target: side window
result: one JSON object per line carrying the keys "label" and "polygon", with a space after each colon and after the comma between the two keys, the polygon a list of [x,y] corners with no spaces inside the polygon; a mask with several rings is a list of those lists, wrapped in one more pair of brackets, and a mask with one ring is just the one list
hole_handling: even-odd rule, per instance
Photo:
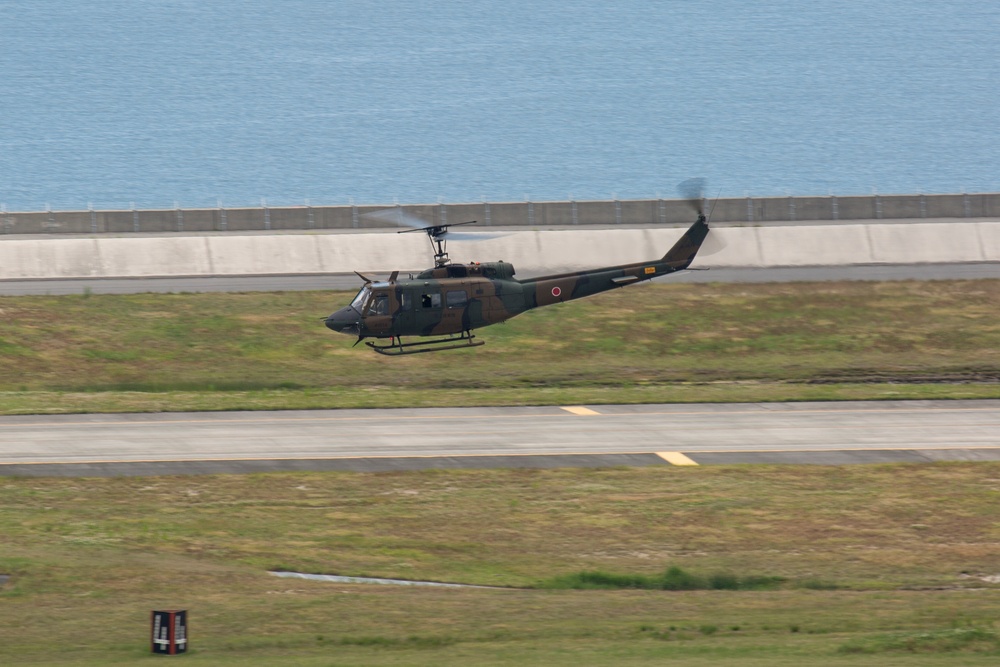
{"label": "side window", "polygon": [[401,291],[399,295],[401,306],[401,311],[408,311],[412,310],[413,306],[413,296],[410,292],[406,291]]}
{"label": "side window", "polygon": [[421,295],[421,302],[422,308],[440,308],[441,304],[441,296],[439,292],[427,293]]}
{"label": "side window", "polygon": [[448,308],[458,308],[465,307],[467,300],[467,294],[465,290],[447,291],[447,304]]}
{"label": "side window", "polygon": [[372,299],[369,305],[368,315],[389,315],[389,304],[388,295],[382,294],[377,294]]}

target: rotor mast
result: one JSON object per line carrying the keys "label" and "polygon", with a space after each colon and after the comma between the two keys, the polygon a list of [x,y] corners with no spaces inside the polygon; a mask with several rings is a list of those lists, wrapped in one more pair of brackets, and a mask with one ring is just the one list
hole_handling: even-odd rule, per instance
{"label": "rotor mast", "polygon": [[441,268],[447,266],[450,262],[446,249],[447,245],[447,231],[449,227],[473,224],[477,221],[470,221],[466,222],[431,226],[429,226],[400,231],[396,233],[407,233],[415,231],[424,231],[427,235],[434,251],[435,268]]}
{"label": "rotor mast", "polygon": [[443,235],[446,226],[441,227],[427,228],[426,231],[433,250],[436,248],[436,252],[434,254],[435,268],[440,268],[446,266],[450,261],[449,257],[446,251],[447,242]]}

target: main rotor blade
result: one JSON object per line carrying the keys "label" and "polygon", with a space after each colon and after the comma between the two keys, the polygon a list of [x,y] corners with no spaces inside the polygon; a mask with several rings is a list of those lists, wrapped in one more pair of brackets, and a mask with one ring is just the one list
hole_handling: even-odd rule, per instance
{"label": "main rotor blade", "polygon": [[398,226],[406,226],[418,229],[422,229],[436,226],[433,222],[429,222],[405,212],[402,208],[397,206],[368,213],[361,215],[365,218],[394,224]]}
{"label": "main rotor blade", "polygon": [[482,241],[507,236],[509,233],[499,232],[457,232],[447,231],[443,233],[442,238],[449,241]]}

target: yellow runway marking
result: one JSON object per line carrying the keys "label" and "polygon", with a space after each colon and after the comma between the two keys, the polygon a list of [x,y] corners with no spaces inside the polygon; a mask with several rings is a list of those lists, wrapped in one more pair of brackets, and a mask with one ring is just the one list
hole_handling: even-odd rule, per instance
{"label": "yellow runway marking", "polygon": [[579,416],[585,416],[598,415],[602,413],[600,413],[588,408],[581,406],[560,406],[562,410],[566,411]]}
{"label": "yellow runway marking", "polygon": [[656,452],[656,455],[675,466],[697,466],[698,464],[687,456],[680,452]]}

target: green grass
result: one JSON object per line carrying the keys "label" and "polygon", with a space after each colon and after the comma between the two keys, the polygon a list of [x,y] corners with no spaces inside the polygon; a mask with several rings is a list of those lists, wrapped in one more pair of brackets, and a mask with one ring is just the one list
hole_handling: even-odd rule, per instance
{"label": "green grass", "polygon": [[813,400],[1000,397],[1000,280],[969,281],[739,285],[644,285],[527,313],[507,323],[480,330],[486,347],[393,359],[382,357],[325,328],[320,319],[351,297],[348,293],[320,292],[229,294],[107,295],[0,297],[0,413],[311,408],[703,401]]}
{"label": "green grass", "polygon": [[878,635],[864,639],[846,642],[838,650],[843,653],[865,653],[869,654],[894,652],[899,653],[982,653],[1000,656],[1000,635],[992,627],[965,627],[925,632],[913,632]]}
{"label": "green grass", "polygon": [[705,590],[757,590],[777,588],[786,581],[784,577],[753,575],[740,576],[725,572],[715,573],[707,576],[690,573],[676,566],[670,566],[662,574],[651,575],[611,573],[597,570],[590,570],[556,577],[540,583],[539,588],[558,589],[595,590],[632,589],[678,591]]}
{"label": "green grass", "polygon": [[[182,660],[215,665],[389,665],[624,664],[877,665],[995,664],[1000,596],[989,578],[1000,571],[1000,463],[852,466],[739,466],[578,470],[476,470],[370,474],[314,473],[99,479],[0,479],[0,571],[14,576],[0,592],[0,664],[142,664],[153,659],[146,644],[150,609],[183,608],[190,613],[193,653]],[[447,589],[331,584],[272,577],[269,569],[487,584],[507,589]],[[575,572],[605,572],[618,581],[701,580],[702,590],[548,588],[546,583]],[[709,579],[717,573],[736,573],[737,589],[729,581]]]}
{"label": "green grass", "polygon": [[[151,608],[188,608],[192,618],[192,653],[178,660],[205,665],[647,665],[889,665],[996,664],[999,600],[991,578],[1000,572],[1000,464],[954,463],[913,466],[778,466],[577,470],[474,470],[371,474],[321,473],[102,479],[0,479],[0,572],[14,576],[0,591],[0,665],[128,665],[154,662],[146,643]],[[1000,397],[1000,280],[782,285],[647,285],[533,312],[481,332],[486,348],[387,360],[325,329],[319,320],[351,296],[343,293],[157,295],[0,298],[0,413],[665,402]],[[486,584],[509,590],[394,588],[276,579],[268,569]]]}

